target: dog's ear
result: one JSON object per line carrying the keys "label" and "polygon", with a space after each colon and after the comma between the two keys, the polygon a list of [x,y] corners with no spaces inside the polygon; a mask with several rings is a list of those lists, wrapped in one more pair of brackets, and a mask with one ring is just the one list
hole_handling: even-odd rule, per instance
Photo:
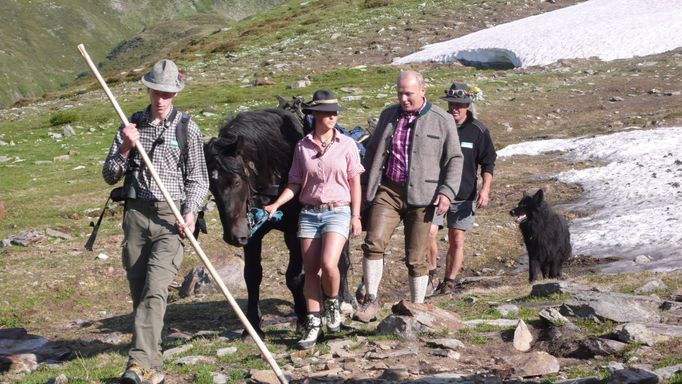
{"label": "dog's ear", "polygon": [[524,198],[529,196],[527,192],[528,191],[523,191],[523,196],[522,197]]}
{"label": "dog's ear", "polygon": [[543,202],[544,198],[544,194],[543,189],[539,189],[534,195],[533,198],[536,202],[537,204],[541,204]]}

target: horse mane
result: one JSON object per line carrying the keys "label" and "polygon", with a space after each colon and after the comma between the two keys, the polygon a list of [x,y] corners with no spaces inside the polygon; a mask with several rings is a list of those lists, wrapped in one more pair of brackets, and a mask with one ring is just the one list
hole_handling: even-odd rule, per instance
{"label": "horse mane", "polygon": [[[265,109],[256,111],[241,112],[232,118],[228,118],[221,126],[219,130],[219,137],[230,139],[234,141],[241,137],[240,154],[245,164],[250,164],[255,177],[255,185],[263,187],[271,185],[275,181],[281,179],[286,180],[293,157],[293,150],[296,144],[303,136],[303,130],[299,119],[290,112],[280,109]],[[238,173],[243,170],[229,170]]]}

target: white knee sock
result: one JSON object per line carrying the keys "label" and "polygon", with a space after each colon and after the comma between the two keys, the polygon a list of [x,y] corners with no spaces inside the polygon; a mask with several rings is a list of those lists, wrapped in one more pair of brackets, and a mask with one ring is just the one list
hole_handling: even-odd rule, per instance
{"label": "white knee sock", "polygon": [[409,283],[412,303],[424,303],[425,295],[428,283],[428,275],[417,277],[409,277]]}
{"label": "white knee sock", "polygon": [[365,258],[363,258],[363,267],[364,281],[367,294],[371,294],[377,297],[379,285],[383,274],[383,259],[374,260]]}

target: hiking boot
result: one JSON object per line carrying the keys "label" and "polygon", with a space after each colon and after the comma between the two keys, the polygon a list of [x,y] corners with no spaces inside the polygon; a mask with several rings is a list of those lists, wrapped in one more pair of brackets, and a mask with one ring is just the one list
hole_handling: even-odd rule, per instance
{"label": "hiking boot", "polygon": [[368,323],[376,319],[376,315],[380,307],[379,306],[378,298],[374,295],[370,294],[366,294],[364,298],[364,302],[363,303],[354,314],[354,318],[362,322]]}
{"label": "hiking boot", "polygon": [[433,296],[435,291],[439,284],[438,283],[438,279],[437,275],[433,275],[429,274],[429,278],[425,294],[425,297],[429,297]]}
{"label": "hiking boot", "polygon": [[315,316],[311,314],[308,314],[303,338],[297,342],[300,348],[306,349],[311,348],[315,345],[317,341],[322,339],[323,336],[321,328],[321,321],[320,317]]}
{"label": "hiking boot", "polygon": [[327,328],[329,332],[338,332],[341,327],[341,316],[338,301],[336,297],[325,297],[324,301],[325,315],[325,319]]}
{"label": "hiking boot", "polygon": [[434,292],[434,295],[444,295],[449,294],[456,293],[457,289],[457,286],[454,280],[448,280],[446,279],[440,283]]}
{"label": "hiking boot", "polygon": [[164,382],[165,376],[161,370],[143,368],[138,364],[134,362],[129,364],[119,381],[122,384],[160,384]]}

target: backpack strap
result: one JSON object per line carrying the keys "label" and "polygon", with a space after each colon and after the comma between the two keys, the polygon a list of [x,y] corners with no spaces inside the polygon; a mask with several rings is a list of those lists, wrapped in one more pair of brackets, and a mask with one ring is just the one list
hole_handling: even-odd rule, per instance
{"label": "backpack strap", "polygon": [[180,122],[176,126],[176,140],[180,149],[180,157],[179,161],[181,170],[183,175],[183,178],[187,176],[186,163],[188,159],[188,128],[190,117],[187,112],[183,112],[181,118]]}

